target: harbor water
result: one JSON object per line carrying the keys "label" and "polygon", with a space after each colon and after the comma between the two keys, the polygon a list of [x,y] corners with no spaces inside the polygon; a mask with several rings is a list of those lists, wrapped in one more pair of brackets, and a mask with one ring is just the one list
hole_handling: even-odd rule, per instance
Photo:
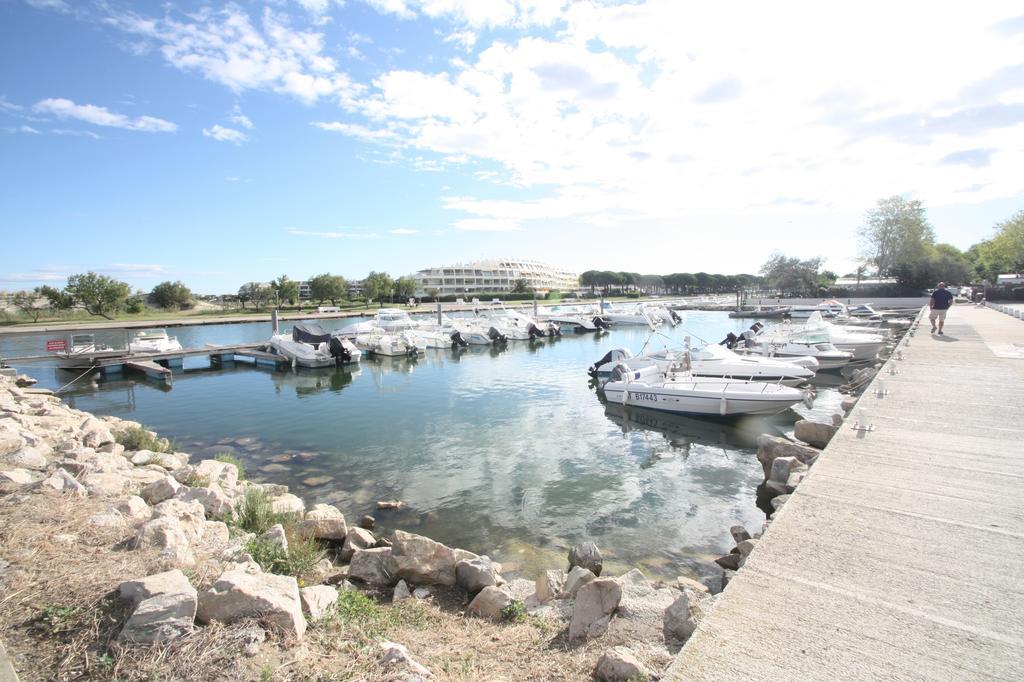
{"label": "harbor water", "polygon": [[[495,558],[526,577],[563,564],[569,546],[587,539],[597,543],[610,566],[638,566],[652,576],[669,577],[685,573],[709,576],[717,572],[710,559],[733,546],[728,530],[735,523],[757,531],[766,517],[756,500],[763,473],[755,455],[757,435],[787,433],[800,414],[826,422],[838,409],[840,376],[821,374],[813,404],[772,418],[702,419],[603,404],[585,369],[612,348],[652,349],[681,344],[685,336],[714,343],[749,326],[752,320],[733,320],[718,312],[687,312],[680,326],[655,332],[639,327],[616,328],[602,335],[565,333],[562,338],[510,343],[504,349],[477,347],[459,350],[431,350],[418,359],[366,358],[358,365],[316,370],[283,371],[236,362],[213,370],[204,358],[188,358],[169,387],[129,373],[118,379],[81,378],[60,395],[77,409],[140,421],[198,459],[225,452],[239,456],[252,480],[285,483],[308,503],[335,503],[352,520],[371,513],[383,529],[400,528]],[[271,335],[269,322],[185,327],[169,330],[185,347],[263,342]],[[40,380],[40,386],[56,389],[79,376],[45,361],[11,363]],[[42,354],[48,335],[0,335],[0,355],[8,357]],[[377,511],[377,500],[402,500],[401,509]],[[350,319],[319,322],[329,328],[353,323]]]}

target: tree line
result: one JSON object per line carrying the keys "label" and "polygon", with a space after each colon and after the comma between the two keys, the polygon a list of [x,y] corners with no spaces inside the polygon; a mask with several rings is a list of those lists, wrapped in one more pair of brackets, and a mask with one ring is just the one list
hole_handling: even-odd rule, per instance
{"label": "tree line", "polygon": [[580,286],[589,289],[593,295],[599,288],[604,295],[642,291],[646,293],[667,294],[683,294],[732,292],[757,286],[762,283],[763,278],[755,275],[743,274],[735,275],[713,274],[704,272],[692,273],[676,273],[664,275],[592,270],[588,270],[580,275]]}

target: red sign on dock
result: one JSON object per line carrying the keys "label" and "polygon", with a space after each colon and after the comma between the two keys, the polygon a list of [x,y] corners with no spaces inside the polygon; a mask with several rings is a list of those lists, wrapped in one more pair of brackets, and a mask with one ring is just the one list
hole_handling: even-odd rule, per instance
{"label": "red sign on dock", "polygon": [[67,350],[67,341],[63,339],[52,339],[46,341],[46,350],[49,352],[59,352]]}

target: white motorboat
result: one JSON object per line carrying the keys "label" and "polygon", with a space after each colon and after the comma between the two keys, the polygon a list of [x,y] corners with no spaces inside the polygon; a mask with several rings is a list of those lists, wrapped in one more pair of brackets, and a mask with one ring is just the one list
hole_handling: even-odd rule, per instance
{"label": "white motorboat", "polygon": [[474,320],[466,318],[453,318],[449,324],[440,328],[441,332],[449,335],[458,345],[485,346],[505,343],[508,339],[495,327],[490,325],[484,326]]}
{"label": "white motorboat", "polygon": [[458,331],[454,331],[448,334],[442,331],[434,331],[426,329],[415,329],[403,332],[403,335],[412,340],[418,347],[426,349],[447,349],[467,346],[468,342],[463,339]]}
{"label": "white motorboat", "polygon": [[844,312],[845,306],[839,302],[833,300],[831,301],[825,301],[819,304],[811,306],[807,305],[796,305],[790,306],[789,315],[791,319],[798,320],[806,319],[810,317],[815,313],[819,313],[824,317],[834,317]]}
{"label": "white motorboat", "polygon": [[636,307],[632,309],[623,309],[617,308],[608,302],[604,302],[604,308],[601,312],[602,317],[614,326],[647,326],[653,329],[662,323],[661,319],[653,317],[644,310]]}
{"label": "white motorboat", "polygon": [[326,367],[360,361],[362,353],[352,342],[340,336],[331,334],[315,323],[296,323],[290,334],[277,334],[272,336],[268,342],[270,350],[289,359],[294,366],[309,368]]}
{"label": "white motorboat", "polygon": [[743,355],[758,355],[769,358],[777,358],[787,362],[792,359],[811,357],[817,362],[819,371],[841,369],[850,363],[853,358],[852,353],[839,350],[828,339],[814,338],[802,338],[797,335],[759,335],[762,326],[758,323],[738,337],[730,332],[723,342],[727,348]]}
{"label": "white motorboat", "polygon": [[687,372],[672,371],[644,376],[620,363],[613,372],[611,379],[601,388],[609,402],[675,413],[729,416],[756,414],[777,414],[804,400],[807,396],[803,391],[776,383],[753,382],[733,379],[695,377]]}
{"label": "white motorboat", "polygon": [[550,322],[539,322],[528,316],[515,311],[503,308],[480,312],[479,319],[487,322],[492,325],[509,340],[533,340],[539,338],[557,336],[561,334],[560,329],[557,324]]}
{"label": "white motorboat", "polygon": [[161,353],[179,351],[183,348],[177,338],[168,336],[166,329],[144,329],[134,334],[128,345],[129,352],[138,353]]}
{"label": "white motorboat", "polygon": [[682,322],[682,317],[675,311],[663,305],[647,302],[649,303],[642,303],[637,306],[637,310],[653,319],[658,320],[673,327]]}
{"label": "white motorboat", "polygon": [[833,324],[824,320],[819,312],[815,312],[808,319],[805,325],[794,326],[782,325],[765,328],[758,332],[758,336],[772,337],[787,336],[801,339],[812,342],[830,342],[839,350],[851,353],[854,361],[862,361],[873,360],[886,345],[885,333],[871,333],[867,330],[856,328],[849,328]]}
{"label": "white motorboat", "polygon": [[[791,386],[797,386],[807,382],[815,376],[815,369],[778,359],[756,356],[742,356],[722,346],[710,344],[699,348],[667,349],[635,357],[626,349],[617,349],[610,351],[589,369],[592,376],[601,377],[610,376],[615,366],[621,363],[633,370],[639,370],[654,367],[665,373],[674,365],[689,364],[690,372],[694,377],[726,378],[776,383]],[[816,367],[818,362],[810,358],[810,362]]]}
{"label": "white motorboat", "polygon": [[420,328],[420,323],[415,320],[406,312],[400,309],[388,308],[382,308],[375,313],[373,321],[379,327],[387,332],[394,332]]}
{"label": "white motorboat", "polygon": [[611,325],[598,314],[590,314],[573,311],[571,312],[556,308],[552,309],[542,309],[538,312],[537,321],[551,322],[562,328],[568,327],[577,332],[595,332],[608,329]]}
{"label": "white motorboat", "polygon": [[391,357],[402,356],[415,356],[424,353],[424,347],[418,345],[415,339],[406,331],[388,333],[379,329],[373,332],[360,334],[355,337],[355,344],[357,348],[375,355]]}

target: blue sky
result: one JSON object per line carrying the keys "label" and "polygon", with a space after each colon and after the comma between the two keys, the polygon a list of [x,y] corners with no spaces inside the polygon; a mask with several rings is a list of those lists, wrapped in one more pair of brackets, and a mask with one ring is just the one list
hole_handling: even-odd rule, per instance
{"label": "blue sky", "polygon": [[897,192],[924,201],[939,238],[963,247],[988,236],[994,224],[1024,207],[1024,16],[1018,3],[859,3],[845,7],[817,2],[720,8],[669,0],[624,3],[545,0],[284,0],[235,3],[0,0],[0,220],[6,257],[0,266],[0,289],[13,290],[53,282],[92,268],[146,289],[165,279],[181,279],[201,293],[233,292],[240,283],[284,274],[301,279],[327,270],[357,279],[373,268],[401,275],[427,266],[499,256],[535,258],[579,270],[754,272],[775,249],[800,257],[825,256],[833,270],[848,271],[856,260],[856,229],[875,200]]}

